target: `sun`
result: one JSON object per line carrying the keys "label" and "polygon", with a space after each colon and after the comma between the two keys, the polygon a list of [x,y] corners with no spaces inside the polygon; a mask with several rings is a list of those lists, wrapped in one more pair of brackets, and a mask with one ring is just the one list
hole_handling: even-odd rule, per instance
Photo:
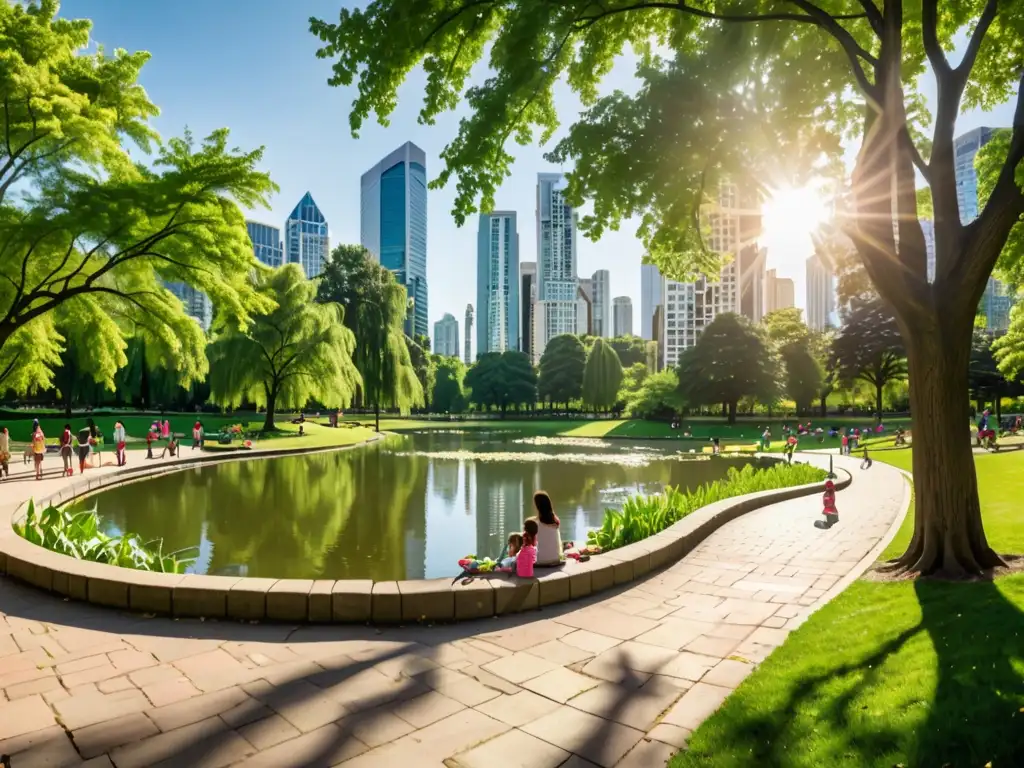
{"label": "sun", "polygon": [[770,240],[810,240],[810,235],[818,230],[820,226],[830,218],[830,211],[819,190],[809,186],[803,187],[785,186],[769,190],[769,197],[762,205],[762,228],[764,238]]}

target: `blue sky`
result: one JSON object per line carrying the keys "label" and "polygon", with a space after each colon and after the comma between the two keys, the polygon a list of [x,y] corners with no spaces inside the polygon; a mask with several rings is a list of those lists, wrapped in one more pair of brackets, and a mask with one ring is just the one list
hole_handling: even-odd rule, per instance
{"label": "blue sky", "polygon": [[[233,144],[247,149],[266,146],[264,165],[282,190],[272,199],[272,209],[252,212],[252,218],[279,226],[307,189],[328,219],[332,243],[359,243],[359,175],[405,141],[412,141],[425,150],[431,179],[440,171],[439,153],[457,130],[459,112],[441,116],[433,127],[416,123],[422,92],[423,76],[416,71],[400,92],[399,105],[387,128],[368,123],[358,140],[351,137],[347,120],[352,91],[326,86],[331,64],[314,58],[318,42],[308,31],[309,15],[334,20],[341,5],[338,0],[177,0],[170,3],[126,0],[64,0],[62,16],[93,19],[93,39],[109,48],[150,51],[153,55],[140,80],[162,112],[154,125],[164,137],[180,134],[186,125],[200,137],[219,127],[230,127]],[[476,221],[458,229],[450,214],[454,193],[453,185],[430,193],[428,205],[428,258],[429,312],[431,324],[449,311],[461,321],[467,303],[475,302]],[[584,277],[601,268],[610,269],[612,294],[630,296],[639,312],[641,247],[629,225],[595,243],[580,238],[579,273]],[[516,147],[513,175],[497,193],[496,208],[518,210],[522,260],[533,260],[537,249],[534,219],[536,173],[563,170],[544,161],[542,147]],[[797,306],[805,304],[803,264],[812,249],[807,234],[776,225],[761,240],[768,249],[769,266],[795,280]],[[1012,108],[1006,104],[990,115],[968,114],[961,119],[957,132],[981,125],[1009,125]],[[579,110],[579,101],[563,86],[556,95],[563,124],[568,125]],[[626,64],[615,68],[605,87],[630,88],[631,68]]]}

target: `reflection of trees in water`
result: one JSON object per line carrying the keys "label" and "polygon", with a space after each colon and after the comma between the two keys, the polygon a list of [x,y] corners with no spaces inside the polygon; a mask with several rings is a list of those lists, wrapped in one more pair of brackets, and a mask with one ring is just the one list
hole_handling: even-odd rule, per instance
{"label": "reflection of trees in water", "polygon": [[437,492],[449,505],[453,505],[458,497],[459,485],[459,474],[460,460],[433,460],[432,464],[433,486]]}

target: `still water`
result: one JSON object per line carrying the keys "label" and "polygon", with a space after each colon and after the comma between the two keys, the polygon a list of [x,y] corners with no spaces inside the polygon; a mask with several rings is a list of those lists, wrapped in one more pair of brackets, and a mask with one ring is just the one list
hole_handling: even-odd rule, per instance
{"label": "still water", "polygon": [[563,539],[585,540],[586,531],[600,526],[606,508],[619,506],[630,494],[661,491],[667,484],[689,488],[724,477],[728,469],[756,459],[694,459],[664,443],[521,437],[515,432],[472,433],[436,432],[394,437],[354,450],[294,457],[228,462],[176,473],[102,492],[81,503],[97,507],[107,532],[134,531],[145,540],[164,538],[164,552],[196,546],[199,557],[190,572],[280,578],[368,578],[386,580],[455,576],[458,559],[472,553],[497,557],[509,532],[521,530],[523,518],[532,515],[531,495],[538,488],[550,493],[561,521]]}

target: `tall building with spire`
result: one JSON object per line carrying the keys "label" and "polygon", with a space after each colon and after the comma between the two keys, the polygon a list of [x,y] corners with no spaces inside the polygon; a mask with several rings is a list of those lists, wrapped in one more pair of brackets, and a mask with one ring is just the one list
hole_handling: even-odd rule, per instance
{"label": "tall building with spire", "polygon": [[361,176],[361,243],[380,264],[394,273],[398,282],[405,286],[414,304],[406,323],[406,332],[411,336],[428,334],[428,290],[426,273],[427,255],[427,190],[426,157],[424,151],[411,142],[406,142]]}
{"label": "tall building with spire", "polygon": [[520,345],[519,294],[520,289],[519,238],[516,213],[512,211],[497,211],[487,214],[481,214],[479,220],[477,256],[477,354],[518,350]]}
{"label": "tall building with spire", "polygon": [[287,263],[296,263],[301,266],[307,278],[314,278],[320,275],[329,256],[328,224],[308,190],[295,207],[285,222],[284,235],[284,258]]}

